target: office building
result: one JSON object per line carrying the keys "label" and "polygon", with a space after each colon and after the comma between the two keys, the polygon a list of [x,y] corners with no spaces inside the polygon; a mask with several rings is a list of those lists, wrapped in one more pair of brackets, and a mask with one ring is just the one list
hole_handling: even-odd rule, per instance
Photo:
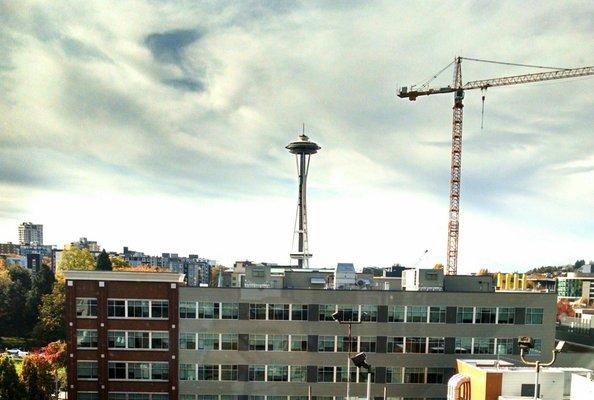
{"label": "office building", "polygon": [[[144,394],[148,400],[176,399],[189,400],[221,399],[304,399],[310,387],[315,400],[344,398],[347,378],[348,353],[365,352],[372,367],[372,396],[379,398],[385,389],[389,397],[397,399],[445,399],[448,379],[454,374],[457,358],[475,359],[499,357],[513,360],[518,358],[517,336],[535,337],[535,353],[549,354],[554,345],[555,293],[506,293],[487,291],[479,284],[455,291],[372,290],[354,287],[350,290],[265,288],[223,288],[183,286],[183,274],[85,271],[66,271],[69,369],[68,374],[69,399],[127,400],[140,398],[128,394]],[[352,366],[350,378],[351,396],[364,397],[366,374]],[[353,321],[351,339],[347,334],[347,325],[333,321],[332,314],[338,310],[344,322]],[[311,285],[309,272],[303,271],[292,280]]]}
{"label": "office building", "polygon": [[12,243],[13,242],[8,242],[6,243],[0,243],[0,254],[5,255],[16,255],[20,254],[20,245]]}
{"label": "office building", "polygon": [[19,245],[29,245],[33,244],[38,245],[43,245],[43,225],[39,224],[34,224],[30,222],[24,222],[19,225],[18,231],[19,239]]}

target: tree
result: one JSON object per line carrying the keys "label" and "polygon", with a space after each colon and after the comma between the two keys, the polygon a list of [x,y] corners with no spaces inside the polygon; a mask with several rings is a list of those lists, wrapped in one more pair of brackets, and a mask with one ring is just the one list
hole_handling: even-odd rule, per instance
{"label": "tree", "polygon": [[101,271],[112,271],[112,263],[105,249],[103,249],[101,253],[99,255],[97,259],[96,270]]}
{"label": "tree", "polygon": [[112,264],[112,268],[113,270],[117,270],[121,268],[125,268],[130,267],[129,263],[121,256],[110,255],[110,260]]}
{"label": "tree", "polygon": [[39,354],[30,354],[25,357],[23,361],[21,377],[27,393],[27,399],[32,400],[50,400],[52,394],[54,390],[54,378],[53,378],[51,365],[49,361]]}
{"label": "tree", "polygon": [[23,386],[19,379],[14,363],[8,355],[0,356],[0,400],[26,400],[26,394]]}
{"label": "tree", "polygon": [[75,247],[67,250],[62,251],[60,259],[58,263],[58,270],[91,270],[95,269],[96,264],[94,258],[88,249],[80,249]]}
{"label": "tree", "polygon": [[51,293],[43,296],[41,305],[39,309],[39,320],[33,332],[39,337],[49,341],[65,339],[66,335],[65,306],[65,280],[62,278],[56,280]]}
{"label": "tree", "polygon": [[43,296],[52,292],[55,279],[54,275],[50,268],[46,265],[42,265],[39,271],[33,275],[31,290],[27,293],[25,310],[26,314],[26,325],[24,328],[26,332],[30,332],[38,321],[39,319],[39,308],[42,302]]}
{"label": "tree", "polygon": [[580,260],[578,260],[574,263],[574,267],[575,269],[579,269],[580,268],[586,264],[584,259]]}

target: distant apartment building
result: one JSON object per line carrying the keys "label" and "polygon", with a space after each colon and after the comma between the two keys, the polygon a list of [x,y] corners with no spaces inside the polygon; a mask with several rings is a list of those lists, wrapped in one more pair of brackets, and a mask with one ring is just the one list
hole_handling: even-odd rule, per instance
{"label": "distant apartment building", "polygon": [[6,243],[0,243],[0,254],[5,255],[13,255],[20,254],[20,245],[12,243],[13,242],[8,242]]}
{"label": "distant apartment building", "polygon": [[[305,400],[310,387],[313,400],[344,399],[346,381],[351,380],[351,396],[364,397],[367,374],[354,367],[347,373],[348,353],[365,352],[372,367],[372,397],[382,398],[384,390],[391,399],[446,399],[448,379],[454,374],[457,359],[500,358],[518,360],[517,336],[532,336],[535,340],[534,354],[549,354],[554,345],[555,293],[499,292],[485,289],[477,277],[460,277],[462,284],[453,283],[455,276],[448,277],[440,290],[378,290],[355,283],[346,290],[323,289],[334,285],[325,272],[306,271],[299,273],[286,269],[282,287],[223,288],[183,286],[183,274],[157,273],[66,271],[69,369],[68,374],[69,399],[224,400]],[[352,337],[347,335],[347,325],[336,322],[331,315],[338,311],[343,321],[352,323]],[[246,268],[246,273],[257,271],[261,266]]]}
{"label": "distant apartment building", "polygon": [[18,226],[19,244],[22,245],[32,245],[30,244],[39,245],[43,245],[43,225],[39,224],[34,224],[30,222],[23,222]]}
{"label": "distant apartment building", "polygon": [[567,276],[557,278],[557,289],[558,297],[561,299],[575,300],[581,297],[594,298],[594,273],[573,272],[571,273],[567,273]]}
{"label": "distant apartment building", "polygon": [[80,249],[85,249],[89,250],[89,252],[93,253],[97,253],[101,252],[101,248],[98,244],[97,241],[93,241],[89,240],[85,237],[81,237],[77,242],[71,242],[68,247],[72,247]]}

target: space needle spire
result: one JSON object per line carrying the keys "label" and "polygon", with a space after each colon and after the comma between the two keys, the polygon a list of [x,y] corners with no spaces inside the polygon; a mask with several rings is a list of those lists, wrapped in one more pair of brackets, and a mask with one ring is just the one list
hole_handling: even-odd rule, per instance
{"label": "space needle spire", "polygon": [[297,239],[297,249],[290,254],[291,259],[296,259],[298,268],[309,268],[309,259],[313,255],[309,253],[308,244],[307,214],[306,201],[306,188],[310,157],[312,154],[316,154],[320,147],[315,143],[310,141],[305,134],[305,125],[303,125],[303,131],[298,140],[286,146],[290,153],[295,154],[296,158],[299,185],[297,211],[293,242],[293,247],[295,243],[295,239]]}

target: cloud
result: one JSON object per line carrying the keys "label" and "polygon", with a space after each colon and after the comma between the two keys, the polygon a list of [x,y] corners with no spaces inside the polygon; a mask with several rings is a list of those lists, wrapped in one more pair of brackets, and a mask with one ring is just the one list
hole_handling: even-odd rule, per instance
{"label": "cloud", "polygon": [[[400,228],[410,232],[422,229],[405,215],[416,203],[407,196],[423,198],[423,204],[447,214],[450,155],[451,96],[432,96],[409,102],[395,97],[395,88],[432,76],[458,54],[487,59],[568,66],[591,64],[592,52],[584,45],[592,35],[584,5],[549,4],[526,16],[518,5],[503,2],[482,7],[474,4],[453,9],[448,4],[332,3],[300,3],[274,2],[177,4],[165,2],[116,3],[108,7],[98,0],[79,5],[41,5],[14,0],[0,5],[0,50],[4,56],[0,67],[1,187],[22,188],[5,206],[15,218],[35,212],[27,202],[33,189],[68,196],[139,196],[145,202],[154,195],[169,203],[173,197],[206,205],[226,215],[212,202],[259,201],[278,197],[292,204],[295,190],[294,162],[283,147],[297,136],[303,121],[311,138],[323,147],[312,160],[310,180],[311,205],[350,200],[352,207],[372,208],[405,221]],[[572,227],[579,226],[586,240],[594,240],[588,221],[594,212],[591,156],[594,140],[591,131],[593,112],[590,78],[488,90],[485,106],[485,128],[481,130],[481,93],[468,92],[465,99],[462,186],[462,213],[511,230],[519,223],[530,229],[543,229],[564,243],[574,234]],[[464,61],[464,81],[532,71]],[[317,249],[332,248],[332,220],[318,215],[320,223]],[[482,236],[480,225],[468,222],[462,239]],[[443,246],[444,223],[434,223],[436,246]],[[477,251],[465,244],[469,264],[485,259]],[[450,70],[435,80],[436,85],[451,83]],[[330,250],[316,250],[316,256],[331,260]],[[378,248],[369,244],[360,248],[362,253],[378,252]],[[556,257],[570,257],[570,251],[559,250]],[[390,233],[361,222],[366,229]],[[265,217],[261,223],[281,229]],[[396,198],[394,205],[377,199]],[[489,6],[488,18],[476,19],[486,11]],[[363,262],[372,256],[356,255]]]}

